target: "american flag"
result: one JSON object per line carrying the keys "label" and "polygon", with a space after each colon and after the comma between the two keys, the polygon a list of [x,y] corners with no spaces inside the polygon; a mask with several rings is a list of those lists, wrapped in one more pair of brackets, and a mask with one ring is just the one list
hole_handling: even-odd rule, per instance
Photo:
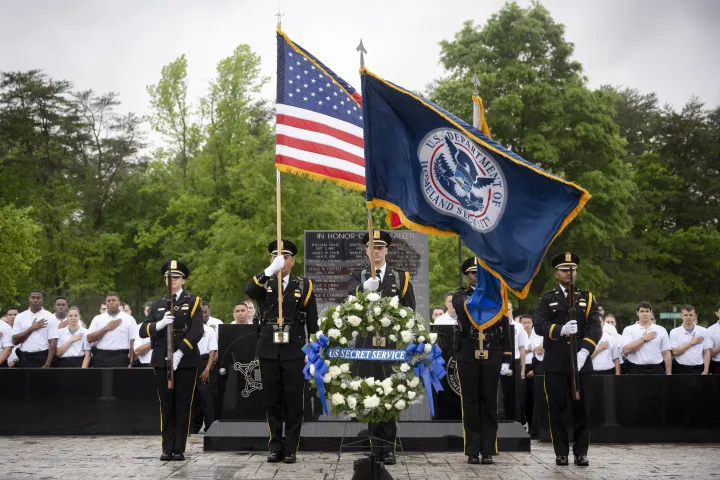
{"label": "american flag", "polygon": [[362,105],[360,95],[347,83],[300,46],[294,43],[282,32],[278,32],[277,39],[278,46],[277,59],[276,150],[275,164],[278,170],[320,180],[327,180],[346,187],[358,190],[365,190],[365,177]]}

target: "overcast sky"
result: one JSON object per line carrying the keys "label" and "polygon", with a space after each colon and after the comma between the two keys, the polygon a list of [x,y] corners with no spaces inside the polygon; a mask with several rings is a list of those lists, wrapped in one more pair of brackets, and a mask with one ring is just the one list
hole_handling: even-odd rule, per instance
{"label": "overcast sky", "polygon": [[[94,89],[97,93],[119,92],[123,110],[148,114],[148,97],[144,87],[157,81],[162,66],[184,53],[188,60],[191,97],[202,96],[219,60],[229,56],[238,44],[246,43],[261,56],[263,73],[273,78],[263,92],[263,97],[274,98],[277,0],[0,0],[0,71],[40,68],[54,78],[71,80],[78,89]],[[694,94],[711,107],[720,103],[720,1],[710,0],[586,0],[544,0],[555,21],[566,25],[566,39],[575,45],[574,58],[582,63],[591,88],[606,84],[633,86],[645,92],[657,92],[661,100],[679,108]],[[501,0],[416,0],[412,1],[364,0],[355,3],[341,0],[282,0],[284,32],[359,89],[357,44],[361,36],[368,51],[365,62],[370,70],[411,90],[423,90],[430,81],[443,75],[439,62],[439,41],[452,38],[466,19],[481,25],[505,3]],[[520,0],[520,6],[530,5],[529,0]]]}

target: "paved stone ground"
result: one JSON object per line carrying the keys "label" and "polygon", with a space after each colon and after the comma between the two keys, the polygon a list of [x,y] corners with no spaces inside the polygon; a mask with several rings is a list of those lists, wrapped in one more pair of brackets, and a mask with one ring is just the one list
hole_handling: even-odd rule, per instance
{"label": "paved stone ground", "polygon": [[[221,452],[202,452],[202,436],[192,436],[188,443],[187,462],[162,462],[158,460],[160,445],[159,437],[136,437],[0,437],[0,479],[51,479],[90,480],[115,478],[162,479],[251,479],[297,480],[324,479],[350,480],[352,474],[352,463],[360,454],[343,454],[339,459],[335,453],[300,453],[297,465],[266,464],[264,454]],[[592,464],[589,468],[555,467],[551,444],[533,442],[532,453],[501,453],[493,466],[470,466],[463,455],[456,453],[411,454],[389,470],[395,479],[431,480],[447,480],[477,478],[498,479],[554,479],[558,478],[591,479],[690,478],[694,480],[709,478],[720,479],[720,445],[591,445],[590,458]]]}

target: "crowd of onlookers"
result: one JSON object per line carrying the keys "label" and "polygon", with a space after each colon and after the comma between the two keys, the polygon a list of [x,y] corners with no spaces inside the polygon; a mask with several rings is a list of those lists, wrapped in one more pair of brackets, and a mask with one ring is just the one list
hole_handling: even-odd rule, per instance
{"label": "crowd of onlookers", "polygon": [[[27,308],[13,306],[3,309],[0,324],[0,367],[48,368],[52,367],[75,368],[104,367],[138,367],[149,366],[152,353],[151,339],[139,337],[139,324],[147,317],[151,302],[145,304],[142,318],[136,320],[130,306],[120,300],[120,296],[113,292],[108,293],[91,321],[86,322],[78,307],[72,306],[65,296],[55,297],[53,313],[45,309],[45,296],[40,290],[34,290],[29,294]],[[238,301],[233,310],[234,324],[252,324],[255,313],[255,306],[251,300]],[[204,300],[202,307],[205,325],[215,331],[222,321],[210,316],[210,304]]]}

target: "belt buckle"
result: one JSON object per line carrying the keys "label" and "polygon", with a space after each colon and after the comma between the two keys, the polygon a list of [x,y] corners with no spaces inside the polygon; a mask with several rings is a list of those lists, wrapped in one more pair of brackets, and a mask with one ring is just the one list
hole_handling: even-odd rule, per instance
{"label": "belt buckle", "polygon": [[478,360],[487,360],[488,358],[488,353],[490,353],[486,350],[475,350],[475,359]]}

